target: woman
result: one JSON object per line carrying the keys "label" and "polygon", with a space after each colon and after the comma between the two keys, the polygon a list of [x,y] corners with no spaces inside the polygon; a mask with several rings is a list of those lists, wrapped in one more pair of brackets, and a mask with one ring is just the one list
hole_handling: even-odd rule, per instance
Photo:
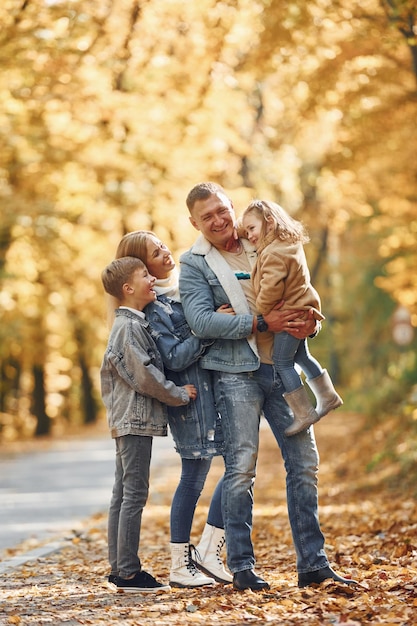
{"label": "woman", "polygon": [[[116,257],[133,256],[140,258],[147,266],[150,273],[157,278],[154,288],[157,294],[157,300],[146,307],[144,312],[150,324],[152,335],[162,356],[167,377],[178,385],[193,384],[199,389],[197,399],[179,410],[168,407],[169,423],[177,451],[181,454],[182,468],[180,481],[173,498],[170,519],[171,541],[171,561],[170,584],[175,587],[194,587],[211,584],[215,581],[227,584],[232,582],[232,576],[225,569],[219,555],[225,541],[221,506],[222,478],[218,483],[212,497],[207,520],[202,537],[191,558],[190,534],[196,506],[204,486],[213,456],[221,455],[223,448],[220,418],[215,406],[210,372],[199,367],[198,361],[211,341],[199,339],[193,335],[186,321],[179,298],[178,277],[174,260],[169,249],[151,231],[135,231],[124,236],[118,246]],[[235,314],[229,304],[218,308],[219,313]]]}

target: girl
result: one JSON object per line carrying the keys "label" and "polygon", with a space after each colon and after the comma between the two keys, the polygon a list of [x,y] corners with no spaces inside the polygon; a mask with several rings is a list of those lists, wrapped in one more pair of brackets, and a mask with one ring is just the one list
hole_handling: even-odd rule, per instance
{"label": "girl", "polygon": [[[313,308],[315,319],[322,321],[324,317],[321,312],[319,295],[312,285],[303,246],[309,239],[302,223],[292,218],[276,202],[255,200],[245,210],[241,219],[241,228],[244,234],[257,250],[257,261],[251,276],[256,296],[256,306],[259,313],[263,315],[268,314],[279,301],[284,300],[283,308],[306,310]],[[283,395],[293,412],[295,422],[284,431],[287,436],[295,435],[313,424],[330,411],[344,403],[335,390],[328,373],[309,352],[306,339],[299,340],[286,332],[276,333],[274,340],[273,361],[286,391]],[[308,377],[307,381],[317,399],[316,410],[312,405],[306,390],[293,364],[298,365]]]}

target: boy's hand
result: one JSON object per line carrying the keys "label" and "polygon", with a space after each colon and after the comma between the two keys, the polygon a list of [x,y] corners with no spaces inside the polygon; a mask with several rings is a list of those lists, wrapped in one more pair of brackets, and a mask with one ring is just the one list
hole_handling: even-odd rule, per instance
{"label": "boy's hand", "polygon": [[188,385],[184,385],[184,389],[187,391],[189,398],[194,400],[197,396],[197,390],[195,386],[191,384],[186,384]]}

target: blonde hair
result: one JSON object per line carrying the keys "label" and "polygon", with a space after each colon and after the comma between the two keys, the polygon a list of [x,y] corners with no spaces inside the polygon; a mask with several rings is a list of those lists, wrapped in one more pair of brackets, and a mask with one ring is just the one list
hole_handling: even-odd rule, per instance
{"label": "blonde hair", "polygon": [[260,237],[263,241],[267,234],[269,225],[273,222],[273,230],[275,237],[283,241],[307,243],[310,240],[308,234],[302,222],[294,219],[279,205],[276,202],[259,200],[252,201],[244,211],[240,219],[240,230],[242,227],[242,221],[245,216],[252,214],[259,218],[262,222]]}
{"label": "blonde hair", "polygon": [[141,259],[130,256],[125,256],[114,260],[102,271],[101,277],[103,286],[106,292],[120,302],[124,301],[123,289],[123,285],[129,281],[136,270],[146,267]]}
{"label": "blonde hair", "polygon": [[[150,236],[156,236],[153,232],[144,230],[139,230],[130,232],[124,235],[119,243],[116,251],[115,260],[125,257],[133,257],[141,261],[146,267],[147,261],[147,243]],[[108,292],[106,307],[107,309],[107,324],[108,328],[111,328],[115,317],[114,310],[118,306],[120,301],[118,297]]]}
{"label": "blonde hair", "polygon": [[127,233],[120,241],[116,251],[116,259],[121,257],[128,256],[139,258],[146,266],[147,262],[147,244],[151,236],[156,238],[156,235],[151,231],[140,230]]}

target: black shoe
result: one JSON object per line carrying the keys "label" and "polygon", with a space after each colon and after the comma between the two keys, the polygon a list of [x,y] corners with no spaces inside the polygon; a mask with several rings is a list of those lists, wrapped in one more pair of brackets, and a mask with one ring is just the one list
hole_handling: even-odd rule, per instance
{"label": "black shoe", "polygon": [[298,587],[302,588],[308,586],[312,584],[319,584],[328,579],[332,579],[337,582],[343,583],[349,585],[353,585],[358,584],[356,580],[344,578],[340,576],[335,572],[328,566],[318,570],[310,572],[304,573],[300,573],[298,577]]}
{"label": "black shoe", "polygon": [[257,576],[253,570],[244,570],[239,572],[238,572],[233,575],[233,587],[238,590],[243,590],[250,589],[254,591],[265,589],[269,589],[270,585],[264,580],[261,577]]}
{"label": "black shoe", "polygon": [[113,574],[110,574],[108,577],[108,582],[112,587],[116,587],[117,585],[118,576]]}
{"label": "black shoe", "polygon": [[118,593],[130,593],[134,592],[149,593],[157,593],[166,591],[170,591],[171,587],[168,585],[164,585],[160,583],[152,576],[148,573],[142,570],[142,571],[136,573],[134,577],[130,579],[124,579],[120,577],[117,577],[117,589]]}

